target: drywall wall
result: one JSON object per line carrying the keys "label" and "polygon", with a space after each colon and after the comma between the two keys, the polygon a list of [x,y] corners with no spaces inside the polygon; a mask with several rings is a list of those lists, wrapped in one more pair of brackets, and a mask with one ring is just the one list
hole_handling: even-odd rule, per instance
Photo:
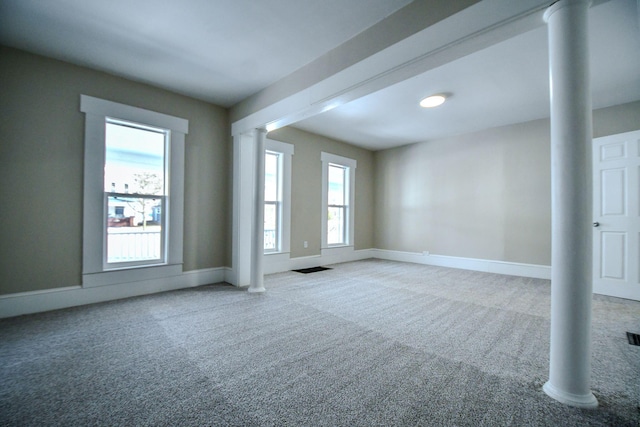
{"label": "drywall wall", "polygon": [[226,266],[227,250],[229,171],[231,160],[227,109],[146,85],[59,61],[0,46],[0,188],[2,206],[0,218],[0,294],[31,291],[79,285],[81,281],[84,115],[79,111],[80,93],[189,119],[189,132],[186,138],[184,250],[184,271]]}
{"label": "drywall wall", "polygon": [[[544,265],[551,265],[551,192],[550,169],[550,132],[548,119],[529,122],[508,126],[376,152],[375,157],[376,167],[374,244],[376,248],[412,252],[428,251],[433,254]],[[640,128],[640,101],[594,111],[594,137],[624,132]]]}
{"label": "drywall wall", "polygon": [[[295,152],[292,159],[292,196],[291,219],[291,258],[321,254],[321,209],[322,171],[321,152],[327,152],[357,160],[355,183],[355,236],[354,243],[355,249],[368,249],[372,247],[373,207],[373,152],[331,139],[291,127],[286,127],[267,134],[267,138],[293,144]],[[309,243],[308,248],[303,247],[304,240]]]}
{"label": "drywall wall", "polygon": [[596,110],[593,115],[593,138],[633,131],[640,129],[640,101],[629,103]]}

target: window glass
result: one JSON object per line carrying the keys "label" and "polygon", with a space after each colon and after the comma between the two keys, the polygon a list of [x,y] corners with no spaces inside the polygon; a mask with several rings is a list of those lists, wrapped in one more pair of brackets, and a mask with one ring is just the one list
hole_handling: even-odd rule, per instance
{"label": "window glass", "polygon": [[345,209],[344,207],[339,207],[333,206],[328,208],[328,212],[327,243],[330,245],[341,244],[345,243],[344,234],[344,225],[345,217],[344,213]]}
{"label": "window glass", "polygon": [[162,213],[166,198],[165,158],[167,138],[167,131],[107,118],[105,128],[105,163],[104,182],[107,205],[106,220],[106,256],[108,264],[158,260],[163,261],[163,245],[164,239]]}
{"label": "window glass", "polygon": [[265,156],[265,195],[264,218],[264,248],[265,252],[275,252],[280,250],[280,234],[281,203],[281,165],[280,158],[281,154],[276,152],[266,151]]}
{"label": "window glass", "polygon": [[265,188],[264,211],[264,253],[272,255],[279,254],[288,254],[290,250],[290,232],[291,214],[290,210],[291,192],[291,167],[294,145],[273,140],[265,139]]}
{"label": "window glass", "polygon": [[345,213],[347,208],[345,201],[346,179],[345,179],[347,168],[340,165],[329,164],[328,171],[328,191],[327,244],[331,245],[342,244],[346,243],[345,234],[346,227],[345,226],[346,217]]}
{"label": "window glass", "polygon": [[266,152],[265,157],[265,201],[278,201],[278,157],[279,157],[277,153],[270,152]]}
{"label": "window glass", "polygon": [[164,180],[166,131],[140,127],[124,122],[107,119],[105,130],[105,191],[111,192],[149,194],[164,195],[165,182]]}
{"label": "window glass", "polygon": [[341,166],[330,164],[328,174],[328,205],[344,205],[345,196],[345,168]]}
{"label": "window glass", "polygon": [[265,202],[264,223],[264,247],[265,251],[274,251],[278,249],[277,229],[278,221],[277,208],[277,204],[272,202]]}

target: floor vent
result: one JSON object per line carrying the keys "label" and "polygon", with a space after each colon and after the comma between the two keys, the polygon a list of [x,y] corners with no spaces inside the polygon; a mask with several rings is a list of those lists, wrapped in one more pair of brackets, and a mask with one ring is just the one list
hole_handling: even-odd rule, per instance
{"label": "floor vent", "polygon": [[629,343],[629,344],[633,345],[640,346],[640,334],[633,333],[629,332],[626,332],[627,336]]}
{"label": "floor vent", "polygon": [[293,270],[292,271],[305,274],[313,273],[328,270],[332,269],[331,268],[325,267],[319,267],[321,266],[317,267],[307,268],[303,269]]}

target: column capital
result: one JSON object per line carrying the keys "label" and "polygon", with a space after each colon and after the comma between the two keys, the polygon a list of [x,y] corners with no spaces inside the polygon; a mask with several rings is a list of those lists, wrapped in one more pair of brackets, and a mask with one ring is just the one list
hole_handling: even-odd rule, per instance
{"label": "column capital", "polygon": [[235,136],[250,137],[252,138],[264,136],[269,132],[264,128],[252,128],[254,129],[250,129],[244,130],[238,133],[232,134],[232,136],[237,137]]}
{"label": "column capital", "polygon": [[548,7],[544,14],[544,21],[548,23],[550,16],[559,10],[564,8],[578,6],[584,6],[588,8],[592,5],[592,0],[559,0],[554,3]]}

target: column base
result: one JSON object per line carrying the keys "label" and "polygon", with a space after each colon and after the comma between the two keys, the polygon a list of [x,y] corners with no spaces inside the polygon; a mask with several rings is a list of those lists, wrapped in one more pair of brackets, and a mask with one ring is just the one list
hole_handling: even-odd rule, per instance
{"label": "column base", "polygon": [[593,409],[598,407],[598,402],[595,396],[590,392],[584,395],[578,395],[561,391],[556,388],[548,381],[543,385],[543,390],[547,395],[561,403],[571,406],[582,408],[589,408]]}
{"label": "column base", "polygon": [[266,291],[266,290],[263,286],[259,287],[256,287],[250,286],[247,291],[250,293],[262,293]]}

